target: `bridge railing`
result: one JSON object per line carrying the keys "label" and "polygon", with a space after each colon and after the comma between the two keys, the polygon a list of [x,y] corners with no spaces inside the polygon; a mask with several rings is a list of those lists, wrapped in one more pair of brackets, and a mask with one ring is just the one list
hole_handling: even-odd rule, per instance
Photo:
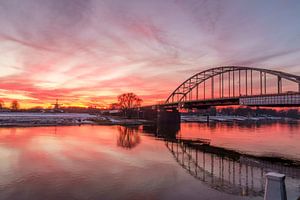
{"label": "bridge railing", "polygon": [[299,106],[300,104],[300,93],[296,93],[292,94],[286,93],[288,94],[278,94],[261,96],[245,97],[243,97],[239,98],[239,103],[240,105],[255,106],[260,105],[262,106],[267,105],[265,106],[271,105],[275,105],[294,106]]}

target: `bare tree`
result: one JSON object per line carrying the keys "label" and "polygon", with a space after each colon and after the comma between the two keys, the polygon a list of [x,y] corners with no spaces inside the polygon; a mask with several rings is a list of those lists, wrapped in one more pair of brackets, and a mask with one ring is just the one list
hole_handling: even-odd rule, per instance
{"label": "bare tree", "polygon": [[136,94],[132,93],[125,93],[123,94],[118,96],[118,104],[120,105],[121,109],[128,109],[135,108],[140,106],[142,102],[142,98],[141,100]]}
{"label": "bare tree", "polygon": [[3,109],[4,105],[4,101],[0,99],[0,109]]}
{"label": "bare tree", "polygon": [[136,108],[140,106],[142,102],[142,99],[137,96],[136,94],[132,93],[125,93],[119,96],[118,97],[118,103],[120,107],[124,112],[125,117],[129,117],[131,116],[127,116],[128,110],[131,109]]}
{"label": "bare tree", "polygon": [[121,109],[120,105],[118,104],[120,103],[113,103],[109,105],[109,109],[113,110],[117,110]]}
{"label": "bare tree", "polygon": [[11,109],[14,110],[18,110],[20,106],[18,101],[17,100],[13,100],[11,103]]}

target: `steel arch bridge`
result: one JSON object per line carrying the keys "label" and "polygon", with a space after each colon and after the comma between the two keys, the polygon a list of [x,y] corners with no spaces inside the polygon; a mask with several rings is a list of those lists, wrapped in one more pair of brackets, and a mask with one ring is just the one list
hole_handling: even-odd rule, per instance
{"label": "steel arch bridge", "polygon": [[[222,66],[205,70],[194,75],[189,78],[177,87],[170,95],[162,106],[166,108],[183,107],[190,108],[194,108],[206,106],[229,105],[267,106],[300,106],[300,76],[284,72],[274,70],[250,67],[238,66]],[[288,82],[290,83],[287,85],[294,85],[293,89],[283,91],[283,83]]]}

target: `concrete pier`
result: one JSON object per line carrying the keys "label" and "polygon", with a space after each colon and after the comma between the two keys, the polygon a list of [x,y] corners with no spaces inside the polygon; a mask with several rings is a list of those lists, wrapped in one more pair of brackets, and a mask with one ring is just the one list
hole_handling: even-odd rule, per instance
{"label": "concrete pier", "polygon": [[155,107],[146,107],[142,108],[139,112],[139,117],[142,119],[149,120],[154,122],[158,124],[163,124],[161,123],[170,124],[180,124],[180,120],[181,120],[180,116],[180,112],[176,109],[165,109],[157,107],[153,106]]}
{"label": "concrete pier", "polygon": [[159,112],[158,110],[157,122],[162,123],[173,124],[180,123],[180,112],[179,114],[178,110],[160,110]]}
{"label": "concrete pier", "polygon": [[277,173],[271,172],[266,174],[266,182],[265,191],[264,200],[287,200],[286,190],[285,183],[285,176],[286,175]]}

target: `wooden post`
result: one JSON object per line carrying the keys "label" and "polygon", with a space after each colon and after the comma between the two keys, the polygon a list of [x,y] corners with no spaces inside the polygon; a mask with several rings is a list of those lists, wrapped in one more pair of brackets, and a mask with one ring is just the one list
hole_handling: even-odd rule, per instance
{"label": "wooden post", "polygon": [[285,185],[285,176],[286,175],[277,173],[271,172],[266,174],[266,184],[265,189],[264,200],[287,200],[286,190]]}

